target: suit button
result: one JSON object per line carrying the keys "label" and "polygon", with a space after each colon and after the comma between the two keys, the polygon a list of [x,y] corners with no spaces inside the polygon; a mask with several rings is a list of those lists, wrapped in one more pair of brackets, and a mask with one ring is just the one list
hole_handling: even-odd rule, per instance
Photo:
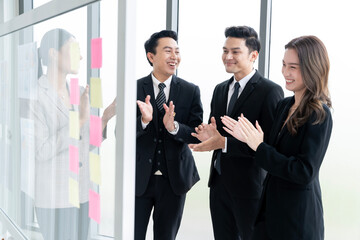
{"label": "suit button", "polygon": [[149,159],[149,163],[152,163],[152,159]]}
{"label": "suit button", "polygon": [[160,162],[158,162],[157,165],[160,166]]}
{"label": "suit button", "polygon": [[158,154],[161,154],[161,150],[158,150]]}
{"label": "suit button", "polygon": [[153,140],[156,144],[157,140],[155,137]]}
{"label": "suit button", "polygon": [[158,142],[161,143],[162,143],[162,140],[160,138]]}
{"label": "suit button", "polygon": [[83,163],[82,165],[82,162],[79,162],[79,167],[82,167]]}

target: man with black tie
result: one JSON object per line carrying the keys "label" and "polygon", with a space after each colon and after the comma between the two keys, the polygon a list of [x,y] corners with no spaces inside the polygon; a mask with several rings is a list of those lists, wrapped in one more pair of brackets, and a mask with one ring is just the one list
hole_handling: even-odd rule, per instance
{"label": "man with black tie", "polygon": [[242,112],[253,124],[257,120],[262,127],[266,137],[271,128],[277,103],[283,98],[283,91],[280,86],[261,76],[253,67],[260,50],[260,44],[257,33],[253,28],[245,26],[239,27],[230,27],[225,30],[226,41],[224,45],[222,58],[226,71],[233,74],[230,79],[219,84],[215,87],[211,103],[211,110],[209,124],[200,124],[193,135],[203,142],[189,145],[194,151],[207,151],[214,150],[211,165],[209,182],[210,192],[210,206],[214,235],[216,240],[246,240],[251,239],[254,224],[262,188],[262,183],[266,173],[254,163],[254,152],[248,146],[229,135],[223,128],[221,117],[227,115],[237,120]]}
{"label": "man with black tie", "polygon": [[135,225],[135,240],[144,240],[151,212],[153,209],[154,235],[154,240],[171,240],[175,238],[179,228],[182,216],[186,194],[195,183],[200,180],[192,154],[188,146],[189,143],[195,143],[199,141],[191,135],[195,127],[201,124],[203,112],[199,87],[174,75],[181,59],[177,42],[177,36],[176,32],[165,30],[154,34],[145,43],[146,56],[153,69],[151,74],[137,81],[137,102],[138,106],[137,115],[136,175]]}

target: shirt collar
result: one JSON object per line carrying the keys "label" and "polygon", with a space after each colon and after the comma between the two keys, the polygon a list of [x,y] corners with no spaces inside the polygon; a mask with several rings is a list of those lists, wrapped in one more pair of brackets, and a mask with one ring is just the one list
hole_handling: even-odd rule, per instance
{"label": "shirt collar", "polygon": [[[154,86],[159,87],[157,86],[161,83],[153,74],[152,72],[151,75],[153,83]],[[162,82],[166,85],[166,88],[170,88],[169,87],[171,83],[172,77],[171,75],[167,80],[164,81],[166,82]]]}
{"label": "shirt collar", "polygon": [[[238,81],[240,85],[241,89],[244,89],[249,80],[251,79],[256,72],[256,71],[254,68],[250,73],[243,78]],[[234,74],[234,78],[231,84],[230,83],[230,88],[234,88],[235,82],[237,82],[236,77],[235,79],[235,75]]]}

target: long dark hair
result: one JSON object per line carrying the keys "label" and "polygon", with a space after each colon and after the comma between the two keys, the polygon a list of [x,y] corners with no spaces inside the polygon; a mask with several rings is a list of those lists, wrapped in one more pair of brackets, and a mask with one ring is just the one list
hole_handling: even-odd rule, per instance
{"label": "long dark hair", "polygon": [[53,29],[45,33],[41,41],[41,44],[38,50],[38,77],[42,76],[43,72],[42,71],[42,65],[47,66],[48,66],[49,60],[49,50],[52,48],[59,51],[64,44],[72,37],[75,37],[67,31],[63,29],[57,28],[58,29]]}
{"label": "long dark hair", "polygon": [[297,52],[299,60],[301,73],[304,84],[306,88],[302,100],[296,110],[287,123],[287,128],[291,134],[296,134],[298,128],[304,124],[309,118],[314,111],[316,116],[314,123],[312,124],[317,124],[323,122],[326,116],[326,113],[323,107],[323,103],[330,107],[332,106],[328,88],[328,79],[330,64],[327,51],[322,41],[315,36],[302,36],[292,40],[287,44],[285,45],[285,49],[293,49]]}

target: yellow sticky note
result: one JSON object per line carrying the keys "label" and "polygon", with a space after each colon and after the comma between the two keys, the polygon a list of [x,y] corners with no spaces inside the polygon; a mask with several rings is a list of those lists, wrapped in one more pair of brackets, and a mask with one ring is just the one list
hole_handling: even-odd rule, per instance
{"label": "yellow sticky note", "polygon": [[101,108],[103,107],[102,94],[101,79],[99,78],[91,78],[90,81],[90,101],[91,107],[97,108]]}
{"label": "yellow sticky note", "polygon": [[79,133],[80,129],[79,122],[79,112],[73,111],[69,111],[69,129],[70,137],[75,139],[79,139]]}
{"label": "yellow sticky note", "polygon": [[97,154],[93,154],[95,153],[90,152],[89,156],[90,160],[90,180],[99,185],[101,184],[101,173],[100,156]]}
{"label": "yellow sticky note", "polygon": [[74,206],[78,208],[80,207],[79,204],[79,185],[77,181],[71,178],[69,178],[69,203]]}
{"label": "yellow sticky note", "polygon": [[80,51],[79,44],[76,42],[72,42],[70,46],[70,56],[71,70],[77,72],[79,70],[80,58]]}

